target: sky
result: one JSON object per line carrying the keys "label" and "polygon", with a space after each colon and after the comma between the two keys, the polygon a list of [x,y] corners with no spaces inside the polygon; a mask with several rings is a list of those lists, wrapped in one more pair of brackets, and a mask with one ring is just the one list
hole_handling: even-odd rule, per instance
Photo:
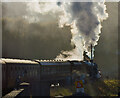
{"label": "sky", "polygon": [[102,23],[103,29],[102,27],[102,32],[100,38],[99,42],[98,40],[98,44],[95,48],[95,61],[98,63],[104,74],[109,74],[109,76],[117,76],[118,74],[118,53],[119,55],[118,48],[118,3],[106,3],[107,7],[107,12],[108,10],[109,15],[108,19]]}
{"label": "sky", "polygon": [[[63,12],[60,12],[55,5],[56,9],[56,10],[51,8],[52,12],[51,12],[44,10],[37,12],[39,10],[29,9],[30,4],[26,5],[25,3],[21,3],[17,2],[19,3],[2,3],[2,57],[7,58],[12,58],[33,59],[54,59],[61,54],[63,58],[68,57],[70,56],[68,55],[74,55],[73,58],[79,58],[79,56],[83,53],[79,52],[76,53],[76,47],[82,46],[81,45],[78,40],[75,42],[70,40],[74,38],[73,35],[75,33],[70,33],[71,31],[71,25],[66,25],[61,28],[59,26],[59,20],[58,15]],[[118,31],[118,8],[117,3],[112,3],[108,2],[104,4],[106,4],[107,10],[109,17],[101,23],[102,29],[101,33],[97,34],[100,35],[96,40],[98,39],[100,40],[94,42],[98,44],[95,46],[94,57],[94,61],[97,63],[103,74],[108,75],[112,77],[117,76],[117,73],[116,73],[118,65],[118,49],[118,41],[117,37]],[[78,19],[76,15],[82,15],[77,13],[76,8],[73,4],[72,8],[74,8],[73,13],[71,10],[67,12],[69,12],[74,20],[75,17],[76,21]],[[85,32],[89,32],[87,30],[91,25],[87,24],[86,26],[80,25],[79,24],[82,20],[81,21],[79,17],[79,21],[77,26],[80,27],[86,27],[86,29],[81,29]],[[92,17],[96,16],[91,14],[89,10],[85,10],[91,15],[88,19],[94,19]],[[84,9],[86,5],[83,4],[81,9]],[[85,36],[84,39],[87,42],[88,37]],[[86,16],[84,10],[80,11]],[[96,25],[92,25],[91,29],[92,28],[96,27]],[[97,21],[89,23],[93,24]],[[88,46],[88,43],[84,45]],[[79,5],[78,7],[77,9],[79,9]],[[27,17],[25,16],[29,16],[29,18]],[[83,37],[82,33],[80,33]],[[91,36],[89,36],[90,40]],[[47,8],[50,8],[50,4],[49,7]],[[63,53],[66,52],[67,50],[67,53]],[[72,54],[71,52],[72,49]]]}

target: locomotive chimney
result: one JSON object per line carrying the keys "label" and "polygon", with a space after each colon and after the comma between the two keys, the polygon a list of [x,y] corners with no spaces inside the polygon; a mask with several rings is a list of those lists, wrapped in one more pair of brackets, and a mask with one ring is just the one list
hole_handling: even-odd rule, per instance
{"label": "locomotive chimney", "polygon": [[92,48],[92,43],[91,46],[91,62],[93,62],[92,51],[93,53]]}

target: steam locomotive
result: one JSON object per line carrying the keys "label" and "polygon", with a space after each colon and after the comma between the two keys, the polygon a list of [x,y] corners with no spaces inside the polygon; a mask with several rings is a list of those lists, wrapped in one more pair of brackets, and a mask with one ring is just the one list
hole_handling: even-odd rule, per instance
{"label": "steam locomotive", "polygon": [[94,78],[96,79],[100,78],[100,74],[96,63],[91,62],[86,60],[87,61],[72,61],[54,60],[28,60],[12,59],[8,59],[2,58],[1,57],[0,62],[2,66],[2,90],[3,94],[12,89],[16,86],[16,80],[17,78],[21,78],[21,81],[30,82],[34,81],[38,81],[44,79],[45,77],[50,78],[53,76],[60,77],[62,77],[70,75],[75,75],[73,74],[78,72],[76,71],[78,71],[82,73],[86,73],[85,74],[89,75],[90,78]]}

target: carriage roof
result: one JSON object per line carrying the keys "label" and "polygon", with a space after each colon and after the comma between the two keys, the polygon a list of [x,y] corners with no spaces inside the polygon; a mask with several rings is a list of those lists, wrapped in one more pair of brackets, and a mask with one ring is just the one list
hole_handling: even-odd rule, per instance
{"label": "carriage roof", "polygon": [[4,63],[8,64],[7,63],[11,64],[9,63],[16,64],[34,64],[47,65],[72,65],[70,64],[77,65],[81,65],[84,63],[81,61],[76,61],[62,60],[28,60],[16,59],[2,58],[1,57],[0,62],[2,64],[6,64]]}
{"label": "carriage roof", "polygon": [[7,59],[3,58],[2,57],[1,62],[5,62],[6,64],[9,63],[22,64],[39,64],[37,62],[29,60],[25,60],[17,59]]}

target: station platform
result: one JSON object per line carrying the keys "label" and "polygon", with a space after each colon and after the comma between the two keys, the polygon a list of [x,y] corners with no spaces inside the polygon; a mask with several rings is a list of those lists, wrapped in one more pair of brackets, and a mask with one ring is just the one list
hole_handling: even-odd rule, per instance
{"label": "station platform", "polygon": [[14,90],[2,97],[3,98],[13,98],[17,96],[23,91],[25,90],[23,89],[17,89],[19,90]]}
{"label": "station platform", "polygon": [[[3,98],[14,98],[20,96],[25,96],[25,93],[29,94],[26,92],[27,87],[31,84],[24,82],[19,84],[19,88],[11,91],[11,92],[2,97]],[[27,89],[27,91],[28,91],[28,90]],[[27,96],[28,96],[28,95],[27,94]]]}

